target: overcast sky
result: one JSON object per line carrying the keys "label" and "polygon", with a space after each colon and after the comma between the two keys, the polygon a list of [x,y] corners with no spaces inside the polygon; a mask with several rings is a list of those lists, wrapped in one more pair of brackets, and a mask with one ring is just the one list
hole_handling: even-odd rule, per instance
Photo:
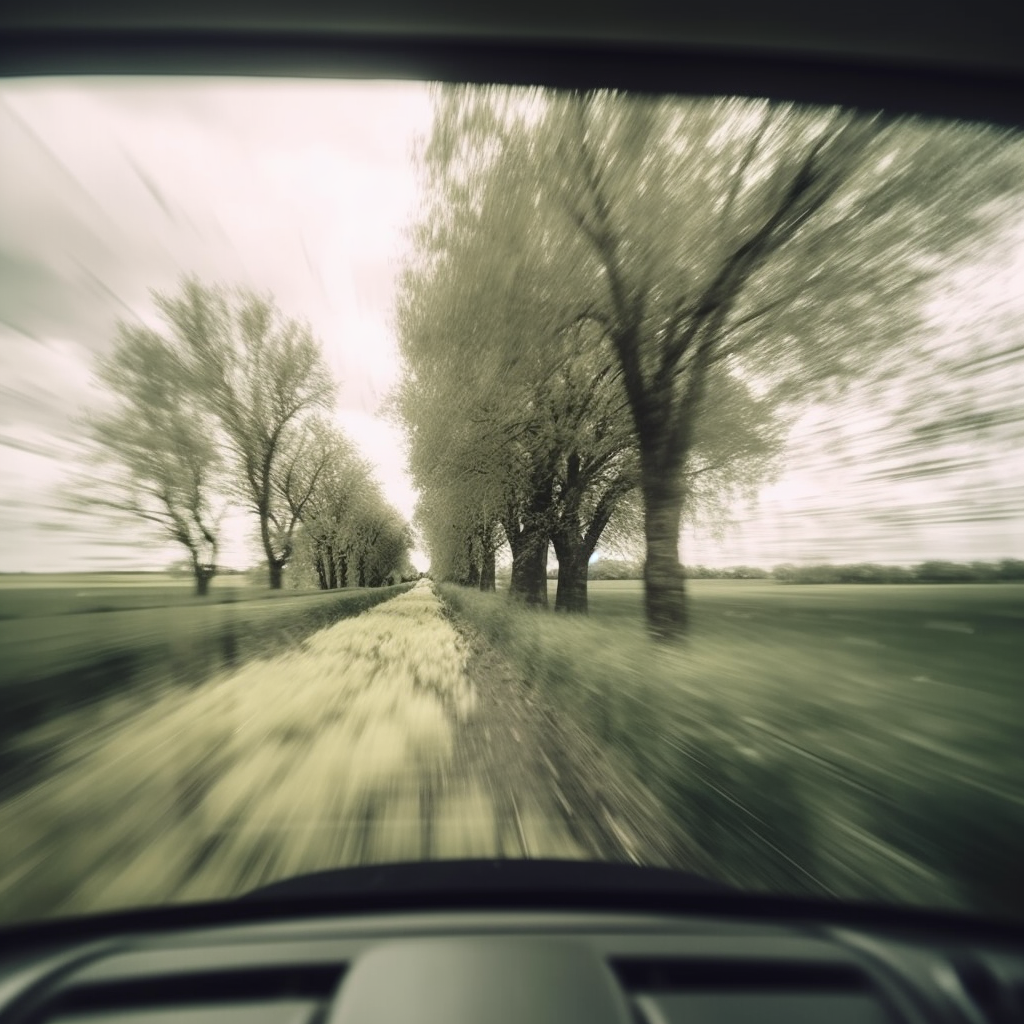
{"label": "overcast sky", "polygon": [[[0,170],[0,309],[3,379],[2,440],[5,483],[0,534],[0,571],[139,562],[139,553],[86,542],[80,534],[44,528],[56,516],[39,513],[64,469],[59,459],[48,458],[55,441],[69,431],[69,414],[96,400],[88,388],[94,355],[109,346],[118,317],[151,319],[150,289],[173,290],[184,271],[206,280],[271,290],[285,313],[309,319],[340,385],[337,421],[375,463],[388,496],[405,515],[411,515],[414,497],[400,454],[400,436],[375,414],[398,365],[389,323],[394,276],[417,195],[410,147],[429,128],[430,106],[426,87],[409,84],[135,80],[6,82],[0,90],[0,138],[4,156]],[[235,529],[224,559],[238,565],[252,560],[246,530]]]}
{"label": "overcast sky", "polygon": [[[430,127],[428,88],[418,84],[239,80],[84,79],[4,82],[0,87],[0,418],[0,571],[157,567],[179,554],[172,549],[145,550],[120,533],[101,535],[70,523],[51,507],[67,463],[61,456],[74,416],[97,399],[89,384],[93,359],[111,344],[116,319],[153,319],[149,290],[173,291],[184,272],[205,280],[272,291],[284,313],[309,319],[340,385],[336,420],[375,465],[389,499],[409,518],[416,497],[404,469],[400,434],[377,414],[399,368],[390,323],[394,284],[418,195],[411,148]],[[1024,500],[1005,489],[1007,478],[1022,479],[1021,451],[979,454],[960,478],[941,484],[913,482],[883,492],[863,465],[854,473],[824,441],[837,442],[837,420],[849,444],[864,452],[868,418],[863,408],[851,415],[814,412],[797,433],[787,476],[763,492],[756,508],[738,507],[725,537],[687,536],[683,556],[712,564],[767,564],[803,558],[913,560],[920,558],[1024,556]],[[988,302],[1019,301],[1024,291],[1024,244],[1014,259],[986,272]],[[245,520],[234,523],[223,558],[242,567],[255,559]]]}

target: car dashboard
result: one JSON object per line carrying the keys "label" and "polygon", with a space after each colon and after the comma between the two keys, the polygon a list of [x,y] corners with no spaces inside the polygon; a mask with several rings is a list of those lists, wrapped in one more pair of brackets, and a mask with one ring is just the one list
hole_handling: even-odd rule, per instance
{"label": "car dashboard", "polygon": [[574,1024],[761,1024],[766,1021],[874,1024],[923,1021],[998,1024],[1024,1020],[1024,945],[1000,941],[983,946],[947,937],[823,925],[748,922],[675,914],[521,910],[357,914],[114,935],[96,941],[50,942],[32,949],[9,948],[0,969],[0,1022],[152,1024],[172,1020],[195,1024],[326,1024],[518,1022]]}

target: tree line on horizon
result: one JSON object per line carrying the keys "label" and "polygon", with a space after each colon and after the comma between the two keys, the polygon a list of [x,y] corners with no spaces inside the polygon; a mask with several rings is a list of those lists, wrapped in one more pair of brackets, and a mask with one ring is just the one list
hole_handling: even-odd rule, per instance
{"label": "tree line on horizon", "polygon": [[248,290],[207,286],[187,276],[176,295],[152,295],[165,330],[119,321],[113,347],[96,359],[95,378],[109,400],[105,408],[90,410],[81,419],[82,461],[65,498],[70,509],[146,524],[154,538],[183,546],[198,595],[206,595],[211,579],[217,574],[222,522],[230,507],[241,507],[251,515],[268,586],[280,590],[287,565],[324,590],[352,585],[378,587],[410,576],[411,530],[398,511],[387,502],[371,466],[330,420],[336,389],[319,341],[306,323],[283,315],[271,299]]}
{"label": "tree line on horizon", "polygon": [[[778,582],[797,584],[830,584],[963,583],[1024,582],[1024,560],[1007,558],[997,561],[974,561],[965,563],[942,560],[930,560],[908,566],[873,563],[832,564],[828,563],[782,563],[770,569],[745,565],[722,567],[688,565],[683,567],[687,579],[771,580]],[[592,581],[643,580],[643,564],[636,560],[600,558],[589,563],[588,578]],[[499,573],[500,579],[507,582],[509,571]],[[556,578],[557,569],[550,569],[548,578]]]}

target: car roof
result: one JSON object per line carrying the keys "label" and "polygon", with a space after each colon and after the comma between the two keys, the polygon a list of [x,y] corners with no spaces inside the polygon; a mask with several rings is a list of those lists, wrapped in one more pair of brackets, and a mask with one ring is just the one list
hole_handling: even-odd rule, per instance
{"label": "car roof", "polygon": [[1024,70],[1024,5],[1012,0],[972,0],[971,4],[924,0],[860,0],[856,3],[818,0],[721,0],[711,3],[634,0],[615,3],[518,0],[504,4],[462,0],[296,0],[148,0],[144,3],[121,0],[16,0],[3,5],[0,31],[39,29],[223,30],[268,33],[288,32],[472,40],[504,40],[692,49],[869,61],[920,67],[1021,74]]}
{"label": "car roof", "polygon": [[504,4],[475,0],[165,0],[8,0],[0,10],[0,74],[161,72],[332,75],[511,82],[588,87],[602,85],[711,93],[735,92],[811,101],[886,105],[889,99],[914,112],[985,116],[1019,125],[1024,117],[1024,5],[1018,0],[856,0],[616,0],[509,0]]}

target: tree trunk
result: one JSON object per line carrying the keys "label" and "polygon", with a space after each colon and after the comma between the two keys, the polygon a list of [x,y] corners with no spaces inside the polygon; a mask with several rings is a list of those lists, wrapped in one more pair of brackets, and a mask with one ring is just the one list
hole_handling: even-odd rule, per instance
{"label": "tree trunk", "polygon": [[338,587],[344,590],[348,585],[348,560],[346,554],[339,555],[337,564],[338,568]]}
{"label": "tree trunk", "polygon": [[332,552],[326,560],[327,576],[327,589],[337,589],[338,585],[336,561]]}
{"label": "tree trunk", "polygon": [[282,589],[283,577],[283,563],[276,559],[271,559],[268,563],[268,569],[270,589],[274,590],[278,590]]}
{"label": "tree trunk", "polygon": [[588,610],[588,577],[589,559],[593,552],[589,545],[570,534],[553,536],[553,542],[558,563],[558,576],[556,588],[555,612],[586,614]]}
{"label": "tree trunk", "polygon": [[358,571],[357,584],[360,588],[364,588],[366,585],[365,557],[361,555],[358,562]]}
{"label": "tree trunk", "polygon": [[546,532],[536,527],[524,529],[510,538],[513,560],[509,592],[511,596],[529,606],[548,607],[547,580],[547,558],[549,543]]}
{"label": "tree trunk", "polygon": [[195,595],[202,598],[208,594],[210,582],[216,573],[216,546],[214,545],[209,562],[203,560],[202,556],[198,550],[190,550],[195,585]]}
{"label": "tree trunk", "polygon": [[465,577],[465,585],[472,587],[478,587],[480,582],[480,567],[474,551],[474,547],[472,535],[467,541],[466,547],[467,569]]}
{"label": "tree trunk", "polygon": [[496,559],[494,547],[485,547],[482,558],[482,563],[479,586],[481,591],[494,593],[496,589]]}
{"label": "tree trunk", "polygon": [[[262,546],[267,559],[268,573],[270,589],[281,589],[282,581],[282,563],[278,560],[271,540],[269,514],[269,510],[265,504],[260,503],[258,510],[260,525],[260,533]],[[267,474],[265,473],[265,493],[269,486]]]}
{"label": "tree trunk", "polygon": [[645,602],[648,630],[656,640],[678,640],[685,632],[688,620],[684,573],[678,554],[683,495],[681,487],[671,482],[673,475],[645,467],[642,481],[646,551],[644,570]]}
{"label": "tree trunk", "polygon": [[325,562],[322,554],[316,554],[314,561],[314,566],[317,576],[320,589],[324,590],[329,589],[328,578],[325,569]]}

